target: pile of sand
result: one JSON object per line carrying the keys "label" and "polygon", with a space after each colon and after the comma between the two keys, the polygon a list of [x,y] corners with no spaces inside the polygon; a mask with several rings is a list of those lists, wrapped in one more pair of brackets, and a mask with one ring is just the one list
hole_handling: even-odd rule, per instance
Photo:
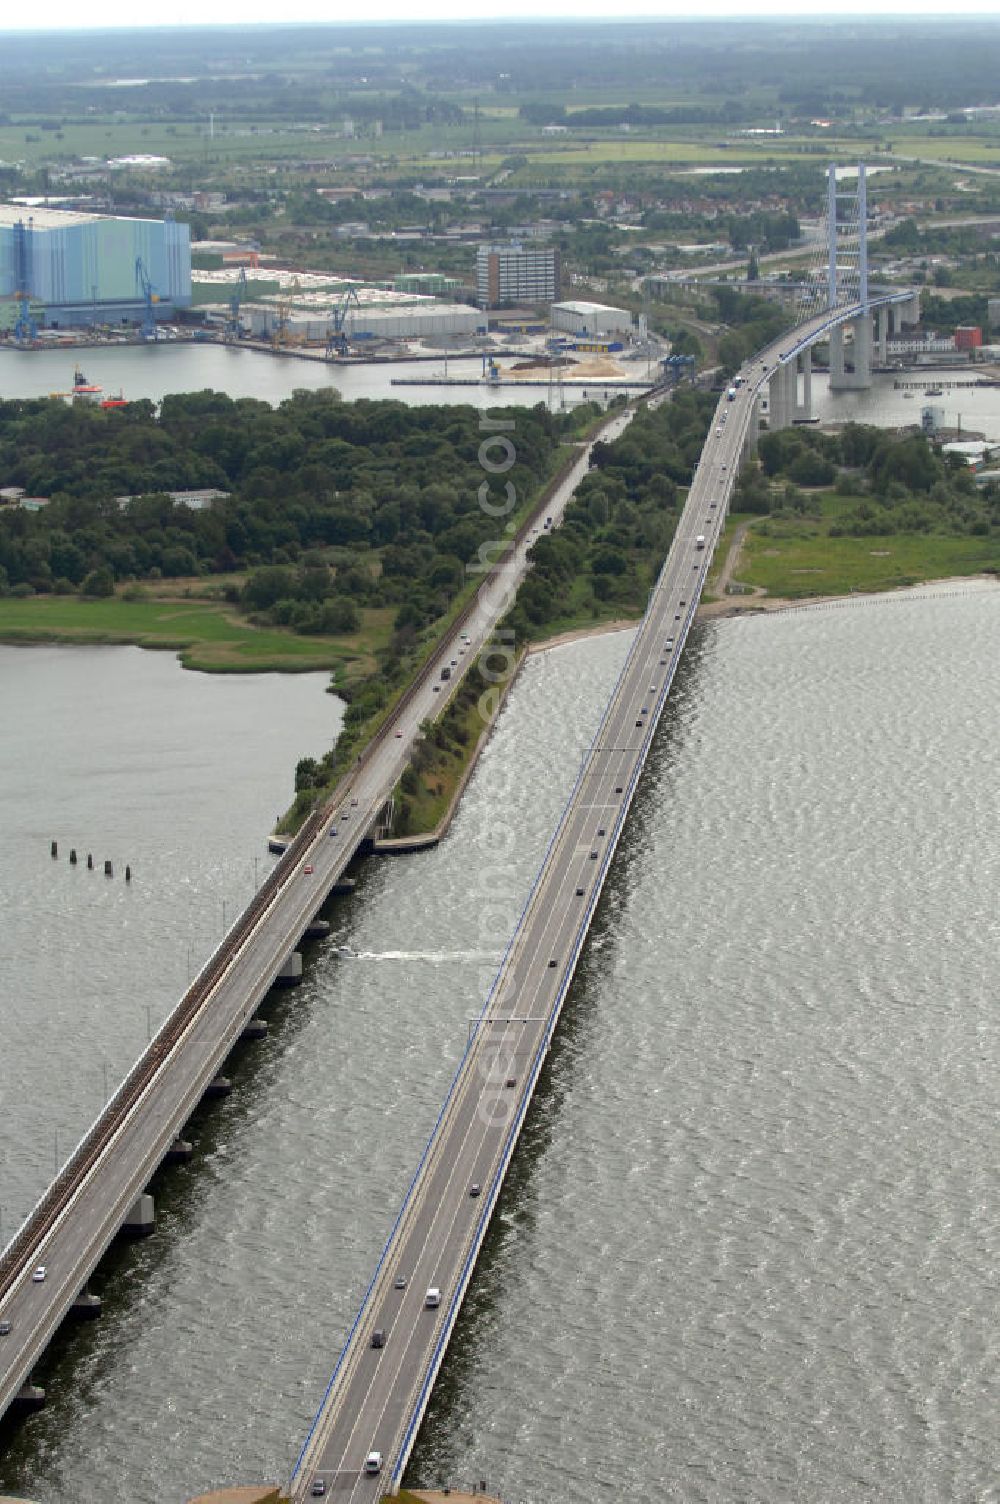
{"label": "pile of sand", "polygon": [[573,377],[614,379],[621,380],[629,378],[629,374],[615,358],[605,355],[596,355],[591,358],[576,365],[572,372]]}

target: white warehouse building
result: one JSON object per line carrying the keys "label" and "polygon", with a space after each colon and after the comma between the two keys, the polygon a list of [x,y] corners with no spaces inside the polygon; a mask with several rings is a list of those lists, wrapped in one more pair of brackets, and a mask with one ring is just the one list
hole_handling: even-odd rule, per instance
{"label": "white warehouse building", "polygon": [[551,323],[553,328],[577,335],[598,338],[628,334],[632,329],[632,315],[629,310],[586,301],[563,301],[551,305]]}
{"label": "white warehouse building", "polygon": [[[417,338],[433,335],[473,335],[484,323],[484,314],[469,305],[447,304],[427,300],[417,303],[348,308],[344,316],[344,330],[348,337]],[[311,341],[322,341],[333,323],[329,314],[293,308],[289,312],[286,328],[289,335]],[[247,305],[242,312],[243,319],[255,337],[270,337],[275,333],[280,315],[275,305]]]}

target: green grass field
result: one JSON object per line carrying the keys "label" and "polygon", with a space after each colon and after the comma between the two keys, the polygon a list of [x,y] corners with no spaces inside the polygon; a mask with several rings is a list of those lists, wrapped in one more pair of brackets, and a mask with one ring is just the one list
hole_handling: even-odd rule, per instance
{"label": "green grass field", "polygon": [[737,576],[742,583],[765,589],[770,596],[794,599],[816,595],[839,595],[857,591],[882,591],[915,583],[1000,569],[1000,542],[991,538],[916,534],[862,537],[829,537],[824,526],[805,523],[772,524],[774,532],[763,536],[753,526],[746,537]]}
{"label": "green grass field", "polygon": [[885,132],[891,138],[894,152],[904,157],[916,156],[943,162],[966,162],[978,165],[994,165],[1000,168],[1000,138],[988,134],[973,136],[961,134],[951,134],[939,136],[911,135],[902,127],[893,126]]}
{"label": "green grass field", "polygon": [[0,599],[0,640],[8,642],[116,643],[176,651],[185,667],[208,672],[238,672],[338,670],[351,679],[373,670],[375,651],[387,644],[391,630],[391,610],[365,611],[362,631],[355,636],[340,638],[305,637],[274,629],[256,629],[227,606],[196,600],[126,601],[119,597],[102,600],[45,596],[26,599]]}

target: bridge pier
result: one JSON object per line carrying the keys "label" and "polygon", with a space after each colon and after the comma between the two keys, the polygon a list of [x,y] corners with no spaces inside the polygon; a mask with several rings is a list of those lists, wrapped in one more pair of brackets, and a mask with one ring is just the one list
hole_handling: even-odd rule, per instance
{"label": "bridge pier", "polygon": [[768,389],[769,397],[769,430],[775,432],[791,426],[795,415],[797,391],[797,376],[795,364],[789,362],[777,366],[769,381]]}
{"label": "bridge pier", "polygon": [[283,964],[273,982],[273,987],[291,987],[299,985],[302,981],[303,963],[301,952],[293,951]]}
{"label": "bridge pier", "polygon": [[864,314],[850,323],[853,333],[853,369],[847,370],[845,354],[844,325],[839,325],[832,330],[830,336],[829,386],[831,391],[844,390],[868,390],[872,384],[872,323],[870,314]]}
{"label": "bridge pier", "polygon": [[808,345],[797,359],[796,365],[801,367],[802,379],[802,399],[799,403],[797,376],[795,386],[794,403],[794,420],[799,421],[808,421],[812,416],[812,391],[811,387],[812,369],[812,347]]}
{"label": "bridge pier", "polygon": [[73,1315],[80,1318],[93,1319],[101,1315],[102,1302],[100,1297],[94,1294],[84,1287],[71,1308]]}
{"label": "bridge pier", "polygon": [[887,345],[890,321],[890,305],[882,305],[876,311],[876,334],[877,362],[879,366],[884,367],[888,364],[888,352]]}
{"label": "bridge pier", "polygon": [[155,1230],[155,1205],[153,1196],[147,1192],[143,1192],[137,1199],[127,1214],[122,1226],[123,1231],[133,1236],[147,1236]]}
{"label": "bridge pier", "polygon": [[761,401],[758,396],[753,401],[747,428],[741,459],[741,464],[755,457],[758,451],[758,442],[761,425]]}
{"label": "bridge pier", "polygon": [[46,1391],[39,1386],[26,1382],[18,1392],[15,1398],[15,1402],[18,1406],[26,1409],[37,1410],[44,1407],[46,1398]]}

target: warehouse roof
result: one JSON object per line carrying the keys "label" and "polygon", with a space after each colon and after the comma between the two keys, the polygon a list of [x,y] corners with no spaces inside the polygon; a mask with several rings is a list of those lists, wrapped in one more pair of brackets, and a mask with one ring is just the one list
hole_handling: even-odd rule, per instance
{"label": "warehouse roof", "polygon": [[609,305],[586,301],[562,301],[551,305],[553,310],[560,310],[584,317],[600,313],[628,314],[628,310]]}
{"label": "warehouse roof", "polygon": [[20,221],[31,222],[33,229],[57,229],[93,222],[109,217],[92,213],[53,209],[46,207],[28,207],[16,204],[0,204],[0,226],[11,226]]}

